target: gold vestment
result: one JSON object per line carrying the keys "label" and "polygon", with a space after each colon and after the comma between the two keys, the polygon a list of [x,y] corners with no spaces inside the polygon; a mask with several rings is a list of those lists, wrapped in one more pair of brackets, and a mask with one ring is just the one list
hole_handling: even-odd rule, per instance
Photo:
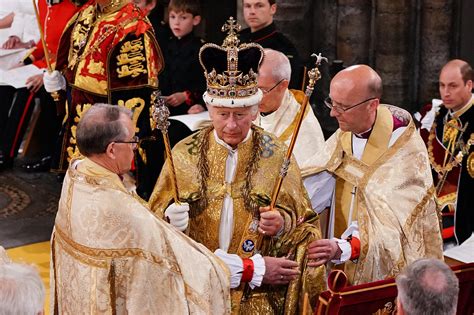
{"label": "gold vestment", "polygon": [[[243,257],[250,257],[255,251],[250,244],[255,244],[259,234],[251,229],[258,206],[269,204],[273,186],[279,172],[287,147],[273,136],[253,125],[251,138],[237,146],[238,159],[234,182],[225,184],[225,169],[228,150],[216,142],[212,126],[204,129],[183,140],[174,147],[173,155],[180,201],[189,202],[190,210],[189,235],[213,251],[219,248],[219,226],[224,197],[229,193],[233,200],[234,222],[232,238],[228,252]],[[280,257],[287,256],[299,263],[300,275],[287,286],[272,286],[264,285],[253,290],[247,298],[242,296],[243,286],[232,291],[232,312],[244,314],[272,314],[277,313],[296,314],[302,311],[304,292],[308,292],[311,303],[325,287],[325,267],[314,268],[307,267],[306,248],[309,242],[321,238],[318,218],[312,209],[302,182],[299,169],[293,157],[288,172],[284,180],[276,205],[285,220],[285,230],[283,235],[278,238],[264,240],[264,246],[269,249],[264,255]],[[173,196],[169,170],[166,165],[162,171],[149,202],[151,210],[162,216],[164,211],[172,201]]]}
{"label": "gold vestment", "polygon": [[[358,222],[361,246],[359,259],[355,262],[349,261],[345,262],[345,270],[352,284],[365,283],[395,276],[407,265],[420,258],[427,257],[443,259],[441,234],[436,208],[433,183],[427,151],[422,140],[417,131],[409,113],[399,108],[388,105],[379,105],[376,121],[366,145],[361,161],[353,156],[351,143],[352,133],[339,130],[326,142],[327,150],[324,155],[319,156],[319,163],[328,171],[336,175],[335,237],[341,237],[341,225],[348,226],[349,198],[345,198],[355,185],[356,189],[353,219]],[[393,115],[408,126],[392,145],[388,146],[393,128]]]}
{"label": "gold vestment", "polygon": [[51,276],[51,308],[53,314],[230,314],[230,276],[226,266],[204,246],[195,242],[155,216],[141,199],[127,190],[118,176],[86,158],[74,169],[75,159],[66,173],[51,243],[52,247]]}

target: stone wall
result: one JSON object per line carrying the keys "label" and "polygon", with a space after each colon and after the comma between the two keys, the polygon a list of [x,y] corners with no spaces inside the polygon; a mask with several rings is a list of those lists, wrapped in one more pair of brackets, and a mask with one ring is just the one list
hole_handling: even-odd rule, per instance
{"label": "stone wall", "polygon": [[[438,97],[437,84],[439,70],[446,61],[457,56],[456,46],[461,44],[454,41],[457,17],[460,11],[456,10],[465,0],[299,0],[277,0],[278,8],[275,20],[279,29],[292,39],[303,57],[308,58],[311,52],[321,52],[331,60],[342,60],[345,66],[362,63],[371,65],[381,76],[384,82],[384,93],[383,102],[394,104],[414,112],[423,104],[428,102],[434,97]],[[327,93],[329,78],[320,84],[323,93]]]}

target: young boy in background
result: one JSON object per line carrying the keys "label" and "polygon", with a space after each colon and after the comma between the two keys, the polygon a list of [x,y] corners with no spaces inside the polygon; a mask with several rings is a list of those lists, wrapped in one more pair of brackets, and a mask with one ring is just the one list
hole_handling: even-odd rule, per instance
{"label": "young boy in background", "polygon": [[198,0],[171,0],[168,7],[169,25],[173,35],[170,38],[163,52],[165,63],[165,68],[159,78],[162,95],[166,96],[165,101],[169,108],[171,115],[177,115],[197,113],[201,112],[205,110],[202,99],[202,95],[206,88],[206,84],[202,69],[199,63],[198,54],[203,41],[194,35],[193,30],[201,21],[201,8]]}

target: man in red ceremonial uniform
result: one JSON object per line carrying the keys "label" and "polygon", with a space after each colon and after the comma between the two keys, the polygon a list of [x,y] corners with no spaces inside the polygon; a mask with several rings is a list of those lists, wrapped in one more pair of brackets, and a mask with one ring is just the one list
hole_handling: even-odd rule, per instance
{"label": "man in red ceremonial uniform", "polygon": [[426,105],[420,113],[415,115],[421,122],[420,133],[426,142],[436,188],[437,202],[442,211],[443,221],[443,237],[444,243],[453,243],[460,244],[470,237],[474,230],[474,200],[473,196],[474,188],[474,98],[472,94],[473,81],[473,71],[471,66],[465,61],[457,59],[450,61],[442,68],[439,79],[439,89],[442,102],[433,99],[433,104]]}
{"label": "man in red ceremonial uniform", "polygon": [[[42,89],[43,83],[43,74],[30,76],[27,80],[25,88],[16,89],[11,86],[1,86],[0,91],[4,104],[0,113],[3,118],[0,123],[0,168],[11,167],[19,147],[34,107],[34,98],[39,96],[43,114],[50,123],[45,130],[42,130],[43,135],[47,140],[43,141],[48,144],[53,144],[60,127],[60,118],[56,117],[55,107],[51,96]],[[38,0],[39,19],[51,65],[55,63],[60,37],[70,18],[78,11],[82,1],[62,0]],[[38,41],[34,49],[29,52],[20,66],[32,64],[41,69],[47,68],[44,49],[42,41]],[[20,47],[24,44],[17,36],[11,36],[5,44],[13,49]],[[42,154],[49,157],[53,150],[53,145],[46,145]],[[30,22],[36,25],[36,21]]]}
{"label": "man in red ceremonial uniform", "polygon": [[[69,23],[61,39],[56,71],[51,74],[45,74],[45,85],[47,90],[51,92],[60,90],[67,101],[67,119],[64,130],[62,155],[57,166],[58,170],[64,171],[72,157],[78,154],[75,137],[76,125],[85,111],[95,103],[117,104],[131,109],[134,113],[133,120],[136,125],[136,134],[143,139],[151,135],[149,109],[151,91],[158,89],[158,76],[163,64],[161,52],[153,34],[152,28],[147,18],[135,5],[125,0],[95,0],[88,3],[82,9]],[[151,150],[152,141],[142,141],[136,160],[139,184],[146,181],[147,151]]]}

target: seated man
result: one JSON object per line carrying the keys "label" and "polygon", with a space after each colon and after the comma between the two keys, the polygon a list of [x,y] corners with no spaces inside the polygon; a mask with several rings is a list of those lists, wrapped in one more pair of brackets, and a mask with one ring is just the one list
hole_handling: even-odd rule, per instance
{"label": "seated man", "polygon": [[[234,19],[230,19],[224,27],[229,33],[222,48],[212,43],[204,45],[200,52],[200,58],[207,81],[207,89],[203,97],[208,107],[212,124],[178,143],[173,149],[174,174],[168,166],[163,168],[149,203],[153,212],[169,217],[170,223],[182,230],[188,230],[190,236],[224,258],[229,255],[244,257],[245,270],[241,282],[251,282],[246,290],[243,286],[231,292],[233,313],[276,314],[282,313],[295,314],[302,312],[304,292],[308,292],[312,302],[324,286],[325,268],[306,268],[305,249],[309,241],[320,238],[318,217],[312,210],[301,180],[300,171],[294,159],[292,159],[274,209],[269,207],[273,187],[286,155],[287,147],[274,136],[252,124],[258,113],[258,106],[263,94],[257,84],[257,70],[263,56],[263,50],[259,44],[240,45],[235,33]],[[174,188],[173,181],[175,173],[177,186],[176,193],[181,204],[173,203]],[[249,259],[257,250],[261,250],[265,258]],[[257,278],[252,276],[251,270],[255,271]]]}
{"label": "seated man", "polygon": [[[289,145],[296,127],[304,94],[300,91],[288,90],[288,87],[292,72],[289,60],[283,53],[270,49],[264,49],[265,56],[258,73],[258,84],[263,93],[262,101],[259,106],[260,115],[258,115],[255,123],[266,131],[272,133],[287,145]],[[330,205],[323,202],[331,196],[323,196],[332,193],[332,189],[324,189],[331,186],[334,178],[326,173],[308,176],[315,169],[314,158],[324,147],[324,137],[319,122],[308,104],[295,144],[293,153],[300,169],[304,184],[312,204],[313,209],[319,213]],[[326,180],[327,184],[321,182]]]}
{"label": "seated man", "polygon": [[6,261],[2,261],[2,247],[0,247],[0,314],[5,315],[12,315],[23,314],[40,315],[44,315],[44,309],[45,289],[37,270],[33,266]]}
{"label": "seated man", "polygon": [[401,315],[421,314],[442,315],[452,315],[456,314],[459,289],[458,279],[452,270],[442,261],[435,259],[420,259],[405,268],[401,274],[396,279],[398,293],[397,304],[397,312]]}
{"label": "seated man", "polygon": [[331,110],[331,115],[338,120],[339,128],[333,136],[326,142],[327,151],[315,157],[316,161],[336,177],[336,181],[330,217],[329,236],[338,238],[313,241],[308,249],[308,258],[312,260],[309,265],[316,266],[331,261],[338,264],[345,263],[345,271],[352,284],[359,284],[392,277],[399,273],[404,266],[420,258],[427,257],[442,258],[442,244],[434,196],[434,191],[427,153],[423,142],[416,129],[409,113],[402,109],[389,105],[379,105],[382,94],[382,80],[374,70],[365,65],[355,65],[339,72],[332,80],[330,86],[330,97],[324,102]]}
{"label": "seated man", "polygon": [[81,153],[86,157],[82,160],[73,160],[66,174],[51,242],[52,246],[51,276],[52,280],[51,293],[53,313],[58,314],[104,313],[157,314],[230,314],[229,283],[229,273],[223,263],[203,246],[191,240],[148,210],[145,203],[134,193],[130,192],[122,181],[122,175],[129,171],[138,141],[134,136],[135,127],[131,120],[132,112],[122,106],[96,104],[85,113],[77,127],[77,144]]}
{"label": "seated man", "polygon": [[442,211],[443,219],[443,237],[445,245],[454,244],[460,244],[470,237],[474,230],[474,213],[473,209],[474,199],[474,140],[474,98],[472,94],[473,82],[473,69],[467,62],[457,59],[449,62],[442,68],[439,79],[439,88],[442,104],[434,102],[424,107],[420,114],[414,114],[421,122],[420,133],[427,145],[434,180],[436,187],[436,200]]}

